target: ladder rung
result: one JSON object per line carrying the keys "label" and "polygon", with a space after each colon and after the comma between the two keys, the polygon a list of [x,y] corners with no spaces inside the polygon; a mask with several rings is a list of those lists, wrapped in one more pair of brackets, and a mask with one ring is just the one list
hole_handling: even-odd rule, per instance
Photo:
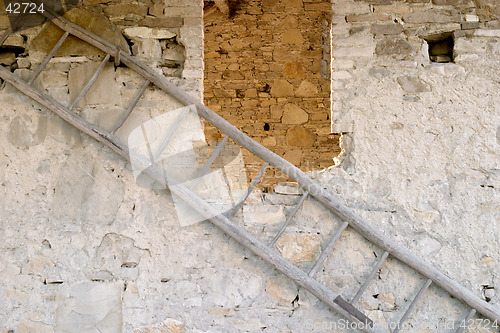
{"label": "ladder rung", "polygon": [[[145,145],[146,143],[146,148],[147,148],[150,161],[150,166],[155,164],[155,162],[151,145],[151,143],[149,140],[146,128],[145,127],[143,122],[140,126],[144,139]],[[164,170],[163,170],[164,172],[166,171]]]}
{"label": "ladder rung", "polygon": [[24,17],[24,15],[22,15],[18,17],[2,36],[0,40],[0,46],[2,46],[8,38],[13,32],[19,24]]}
{"label": "ladder rung", "polygon": [[203,166],[198,172],[196,176],[193,184],[190,189],[192,192],[197,187],[202,178],[206,173],[220,153],[227,142],[229,138],[227,135],[226,135],[217,146],[215,150],[207,161]]}
{"label": "ladder rung", "polygon": [[98,69],[87,83],[79,95],[73,102],[69,107],[70,110],[73,110],[81,101],[92,87],[101,73],[103,71],[106,64],[109,60],[111,55],[107,54],[105,58],[101,63]]}
{"label": "ladder rung", "polygon": [[139,92],[134,98],[123,115],[110,132],[111,134],[115,134],[123,125],[137,105],[139,101],[143,95],[150,84],[151,83],[148,79],[146,81],[141,88]]}
{"label": "ladder rung", "polygon": [[313,277],[319,269],[323,264],[327,257],[329,256],[338,240],[339,240],[342,234],[345,230],[347,228],[348,224],[347,222],[343,222],[338,229],[323,251],[321,255],[312,268],[309,273],[309,276]]}
{"label": "ladder rung", "polygon": [[250,186],[247,190],[246,194],[244,198],[240,200],[240,202],[229,211],[223,214],[229,219],[233,217],[241,207],[248,198],[261,179],[265,173],[266,169],[268,168],[269,164],[268,162],[265,162],[263,166],[261,168],[259,172],[252,182]]}
{"label": "ladder rung", "polygon": [[28,82],[31,85],[38,77],[45,68],[50,61],[54,56],[56,53],[60,48],[66,39],[69,35],[69,32],[65,32],[50,52],[46,57],[42,63],[37,69],[33,76],[32,76]]}
{"label": "ladder rung", "polygon": [[152,163],[155,163],[167,147],[170,142],[175,134],[177,130],[192,109],[190,106],[187,106],[178,117],[175,121],[167,135],[164,138],[160,145],[156,151],[157,152],[152,155]]}
{"label": "ladder rung", "polygon": [[374,278],[381,267],[387,259],[389,255],[389,253],[388,252],[384,252],[382,256],[378,261],[374,268],[372,270],[367,278],[356,294],[351,301],[352,304],[356,304],[359,300],[366,289]]}
{"label": "ladder rung", "polygon": [[475,316],[476,312],[476,310],[475,309],[471,309],[466,317],[460,324],[458,328],[455,332],[456,333],[461,333],[465,331],[469,324],[469,321]]}
{"label": "ladder rung", "polygon": [[404,322],[405,322],[414,308],[429,286],[431,285],[432,281],[431,279],[428,279],[421,288],[416,296],[408,308],[405,312],[403,316],[400,320],[397,326],[393,331],[393,333],[396,333],[400,331]]}
{"label": "ladder rung", "polygon": [[275,236],[271,241],[268,246],[271,247],[276,243],[286,229],[294,218],[297,213],[309,195],[309,194],[306,190],[302,196],[300,200],[288,218]]}

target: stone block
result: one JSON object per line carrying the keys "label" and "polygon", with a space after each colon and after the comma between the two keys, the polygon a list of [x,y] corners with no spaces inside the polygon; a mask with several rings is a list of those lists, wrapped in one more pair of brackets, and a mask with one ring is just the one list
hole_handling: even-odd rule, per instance
{"label": "stone block", "polygon": [[294,104],[286,104],[284,108],[284,112],[282,118],[282,123],[287,124],[301,124],[307,122],[309,117],[307,113],[303,109],[298,106]]}
{"label": "stone block", "polygon": [[185,326],[183,322],[173,319],[167,319],[161,323],[151,326],[134,329],[133,333],[185,333]]}
{"label": "stone block", "polygon": [[500,37],[500,29],[491,30],[479,29],[481,30],[476,30],[474,33],[475,36],[480,37]]}
{"label": "stone block", "polygon": [[424,11],[414,12],[403,16],[403,21],[406,23],[411,23],[415,24],[422,23],[461,23],[461,15],[457,12],[453,12],[441,10],[434,10],[432,11]]}
{"label": "stone block", "polygon": [[149,16],[150,15],[159,17],[162,16],[164,13],[164,4],[160,3],[158,3],[153,5],[148,9]]}
{"label": "stone block", "polygon": [[[65,18],[83,28],[101,37],[109,42],[113,45],[120,45],[121,49],[130,53],[128,43],[122,35],[121,30],[106,17],[90,11],[77,8],[73,8],[72,10],[65,14]],[[35,37],[28,48],[28,50],[39,51],[45,53],[49,53],[58,41],[63,36],[63,31],[51,23],[47,23],[40,33]],[[56,57],[75,56],[85,56],[94,57],[103,55],[103,52],[78,38],[73,36],[69,36],[56,54]]]}
{"label": "stone block", "polygon": [[284,160],[285,159],[296,166],[298,166],[301,164],[302,158],[304,154],[302,151],[303,150],[287,150],[283,156]]}
{"label": "stone block", "polygon": [[322,12],[329,13],[331,12],[332,6],[330,2],[318,2],[316,3],[305,3],[304,5],[304,9],[307,11],[318,11]]}
{"label": "stone block", "polygon": [[9,47],[24,48],[25,46],[25,44],[23,36],[16,34],[8,37],[2,46],[3,47]]}
{"label": "stone block", "polygon": [[122,3],[123,4],[113,4],[106,7],[105,6],[104,13],[108,16],[123,17],[131,14],[141,16],[146,16],[148,12],[148,8],[146,5],[138,3],[133,4],[133,3],[126,4]]}
{"label": "stone block", "polygon": [[432,0],[432,3],[435,5],[443,5],[458,6],[462,6],[470,4],[471,0]]}
{"label": "stone block", "polygon": [[31,68],[31,61],[29,59],[25,58],[19,58],[17,59],[18,67],[21,69],[27,69]]}
{"label": "stone block", "polygon": [[3,65],[9,66],[16,62],[16,57],[14,52],[4,52],[0,53],[0,64]]}
{"label": "stone block", "polygon": [[462,22],[461,25],[461,29],[463,30],[478,29],[480,26],[480,22]]}
{"label": "stone block", "polygon": [[370,5],[367,3],[360,2],[356,3],[342,2],[342,4],[340,5],[335,5],[332,7],[332,11],[334,15],[343,16],[343,19],[345,23],[345,15],[350,14],[369,14],[370,12]]}
{"label": "stone block", "polygon": [[289,81],[283,80],[276,80],[273,84],[270,92],[273,97],[286,97],[293,96],[294,92],[293,85],[288,82]]}
{"label": "stone block", "polygon": [[402,38],[387,38],[378,42],[375,49],[375,53],[380,56],[389,55],[395,55],[406,56],[410,55],[414,52],[414,48],[406,39]]}
{"label": "stone block", "polygon": [[[375,5],[374,8],[374,12],[377,13],[387,13],[403,15],[409,13],[411,9],[411,7],[406,4],[396,5],[397,4],[393,4],[391,5]],[[427,0],[425,1],[429,1],[431,0]]]}
{"label": "stone block", "polygon": [[424,82],[417,77],[415,76],[402,76],[397,79],[397,81],[403,90],[410,94],[426,92],[430,91],[430,87]]}
{"label": "stone block", "polygon": [[276,245],[281,255],[286,259],[295,263],[316,261],[320,254],[320,245],[321,245],[319,236],[315,234],[285,234],[277,241]]}
{"label": "stone block", "polygon": [[180,28],[184,23],[184,19],[181,17],[145,17],[145,18],[138,22],[139,25],[148,27],[153,28]]}
{"label": "stone block", "polygon": [[291,146],[305,147],[309,147],[314,145],[316,141],[316,134],[310,130],[304,127],[297,126],[288,130],[286,134],[286,140],[288,145]]}
{"label": "stone block", "polygon": [[303,192],[300,188],[299,184],[294,182],[280,182],[274,186],[274,193],[286,195],[301,195]]}
{"label": "stone block", "polygon": [[300,84],[295,93],[296,97],[305,97],[303,98],[311,97],[315,97],[318,93],[318,89],[316,85],[306,80],[305,80],[300,83]]}
{"label": "stone block", "polygon": [[282,43],[286,44],[301,45],[304,43],[304,39],[300,30],[298,29],[291,29],[282,33]]}
{"label": "stone block", "polygon": [[347,14],[346,19],[348,23],[368,22],[383,21],[391,21],[391,17],[389,14],[385,13],[379,13],[377,14],[357,15],[348,15]]}
{"label": "stone block", "polygon": [[158,40],[156,39],[145,39],[143,40],[135,41],[132,50],[132,55],[140,57],[146,60],[158,60],[162,58],[162,49]]}
{"label": "stone block", "polygon": [[286,220],[285,214],[282,206],[275,206],[269,205],[255,204],[253,205],[243,205],[243,211],[244,221],[247,225],[262,224],[275,224],[283,222]]}
{"label": "stone block", "polygon": [[176,33],[171,32],[170,30],[157,28],[141,27],[137,26],[137,27],[124,28],[123,32],[125,36],[131,39],[138,38],[143,38],[164,39],[170,39],[176,37]]}
{"label": "stone block", "polygon": [[344,47],[340,48],[334,48],[333,51],[333,55],[337,60],[337,57],[372,57],[374,53],[374,48],[372,47]]}
{"label": "stone block", "polygon": [[[300,196],[296,195],[290,195],[274,193],[265,193],[263,194],[264,202],[273,205],[279,205],[292,206],[297,204],[300,199]],[[302,150],[298,150],[299,153],[302,154]]]}
{"label": "stone block", "polygon": [[289,63],[285,64],[284,69],[284,74],[285,78],[304,78],[306,77],[306,73],[303,65],[299,62],[295,62],[293,63]]}
{"label": "stone block", "polygon": [[332,79],[335,80],[348,80],[352,78],[352,75],[347,71],[334,71],[331,75]]}
{"label": "stone block", "polygon": [[277,300],[280,304],[285,305],[290,305],[296,298],[298,293],[298,289],[294,282],[289,279],[284,278],[280,279],[271,279],[266,282],[265,289],[267,293]]}
{"label": "stone block", "polygon": [[376,35],[389,35],[400,34],[403,30],[403,28],[401,24],[393,23],[389,24],[373,24],[371,27],[371,32]]}

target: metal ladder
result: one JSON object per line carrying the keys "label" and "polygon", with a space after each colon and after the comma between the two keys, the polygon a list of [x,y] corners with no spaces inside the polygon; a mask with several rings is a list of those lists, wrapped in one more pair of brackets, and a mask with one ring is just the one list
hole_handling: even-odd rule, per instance
{"label": "metal ladder", "polygon": [[[207,171],[229,138],[261,159],[265,162],[257,176],[252,182],[244,198],[228,213],[222,214],[188,188],[180,184],[170,189],[196,211],[235,240],[291,279],[298,285],[313,294],[335,311],[351,321],[359,324],[361,329],[366,332],[388,332],[356,308],[356,304],[388,258],[392,257],[424,277],[425,281],[399,321],[398,327],[391,332],[398,333],[403,323],[407,320],[428,287],[433,284],[468,306],[471,310],[462,316],[466,323],[477,314],[500,324],[500,310],[492,306],[421,258],[390,239],[375,229],[302,171],[290,163],[254,141],[201,103],[144,64],[115,45],[61,17],[57,17],[47,11],[43,14],[65,32],[59,41],[27,82],[0,66],[0,77],[23,93],[50,110],[81,131],[108,147],[128,161],[134,153],[123,143],[116,138],[115,133],[123,125],[134,109],[150,84],[154,85],[187,106],[194,106],[199,115],[226,135],[201,170],[200,174]],[[267,245],[231,220],[247,199],[270,164],[285,173],[300,185],[304,192],[298,203],[277,234]],[[87,83],[76,99],[68,106],[63,105],[34,87],[33,83],[50,61],[69,35],[73,35],[105,52],[106,56],[95,73]],[[118,64],[124,64],[142,76],[146,81],[123,115],[111,131],[106,131],[90,123],[73,112],[75,108],[89,91],[111,58]],[[313,198],[337,216],[342,222],[328,242],[322,246],[322,254],[309,272],[304,271],[282,257],[273,247],[289,225],[306,198]],[[384,254],[373,265],[371,272],[350,302],[317,281],[314,277],[332,251],[338,241],[348,226],[382,250]],[[151,167],[149,160],[143,159],[142,163],[148,174],[156,180],[176,182],[171,176],[167,175],[158,167]],[[0,46],[13,31],[9,29],[0,40]],[[462,332],[467,328],[460,326],[455,332]],[[180,116],[173,128],[179,125],[182,120]],[[167,134],[167,143],[173,132]]]}

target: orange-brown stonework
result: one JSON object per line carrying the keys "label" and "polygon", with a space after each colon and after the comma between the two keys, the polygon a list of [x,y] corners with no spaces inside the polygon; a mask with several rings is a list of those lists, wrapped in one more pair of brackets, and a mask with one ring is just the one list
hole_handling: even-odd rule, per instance
{"label": "orange-brown stonework", "polygon": [[[230,18],[217,11],[205,15],[205,67],[204,94],[205,102],[209,107],[257,141],[304,170],[325,168],[333,164],[332,160],[339,152],[338,137],[330,133],[330,81],[328,60],[330,51],[328,24],[331,10],[329,1],[309,0],[261,0],[238,1]],[[250,180],[256,175],[263,162],[248,158],[245,160]],[[269,169],[264,179],[264,184],[269,185],[287,178]],[[212,126],[206,126],[206,134],[208,142],[220,140],[220,135]]]}

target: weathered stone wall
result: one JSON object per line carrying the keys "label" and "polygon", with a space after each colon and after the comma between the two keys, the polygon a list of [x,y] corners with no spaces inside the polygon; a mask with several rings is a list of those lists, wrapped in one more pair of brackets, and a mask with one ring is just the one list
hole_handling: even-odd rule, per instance
{"label": "weathered stone wall", "polygon": [[[139,187],[131,174],[131,165],[72,128],[6,84],[0,92],[0,314],[0,332],[184,332],[321,332],[342,331],[340,319],[322,304],[205,222],[181,228],[173,199],[168,192]],[[499,166],[498,34],[493,3],[481,2],[476,9],[480,23],[475,22],[473,6],[456,7],[423,3],[387,2],[339,1],[334,4],[334,102],[342,103],[345,114],[335,113],[334,124],[343,135],[344,150],[339,167],[312,174],[378,228],[419,253],[480,296],[498,305],[499,266],[498,239]],[[122,8],[119,2],[85,3],[91,10],[109,16],[143,60],[201,98],[202,9],[201,1],[165,1],[164,17],[178,17],[179,28],[152,25],[159,14],[145,16],[141,1]],[[432,27],[428,34],[449,30],[444,23],[381,27],[381,31],[398,33],[398,41],[376,33],[381,7],[392,20],[433,8],[467,12],[466,31],[455,34],[455,64],[430,64],[424,41],[412,34],[420,27]],[[308,198],[275,248],[286,258],[307,270],[321,253],[320,243],[328,240],[340,222],[316,202]],[[348,229],[317,277],[349,300],[363,281],[381,251]],[[390,259],[359,304],[378,323],[396,323],[423,281]],[[143,82],[124,67],[114,67],[111,62],[76,112],[108,129],[140,88]],[[293,185],[278,185],[272,193],[255,192],[235,220],[266,242],[270,241],[300,198],[301,191]],[[86,54],[69,58],[60,54],[34,85],[68,104],[103,56],[85,48]],[[450,331],[443,325],[458,325],[467,308],[431,287],[404,330],[421,333]],[[39,36],[40,28],[12,36],[2,62],[27,80],[45,52],[30,46]],[[174,99],[149,88],[129,122],[117,135],[126,142],[129,131],[139,124],[180,106]],[[351,15],[361,15],[366,21],[348,22]],[[172,66],[177,62],[184,62],[182,75]],[[111,36],[118,45],[124,41],[119,34]],[[401,55],[408,43],[415,51]],[[147,30],[124,30],[139,26]],[[383,51],[376,53],[378,42]]]}
{"label": "weathered stone wall", "polygon": [[[175,200],[168,191],[139,186],[131,172],[134,168],[109,150],[79,132],[5,83],[0,92],[0,260],[0,333],[55,332],[230,332],[241,331],[300,332],[317,331],[310,325],[315,320],[336,318],[316,300],[207,223],[181,227]],[[165,25],[157,26],[159,14],[149,15],[161,3],[147,4],[148,13],[140,2],[94,1],[85,3],[70,15],[72,19],[124,49],[131,44],[131,52],[201,99],[202,1],[173,1],[164,2]],[[33,85],[66,105],[71,103],[103,59],[102,52],[70,38]],[[143,80],[126,68],[109,62],[94,86],[75,110],[84,118],[107,129],[111,128],[143,84]],[[296,264],[306,266],[320,254],[319,241],[324,240],[337,221],[308,200],[296,219],[304,228],[291,227],[277,244],[278,250]],[[300,197],[297,187],[276,187],[277,193],[255,193],[235,220],[266,241],[277,231]],[[4,62],[16,74],[27,80],[62,33],[50,25],[16,33],[2,50]],[[129,119],[117,133],[119,139],[126,143],[130,133],[141,124],[181,107],[174,99],[150,87]],[[167,65],[183,62],[182,73],[175,68]],[[191,134],[191,128],[183,128],[181,132]],[[321,234],[312,229],[321,225]],[[188,168],[180,172],[184,174],[194,171]]]}
{"label": "weathered stone wall", "polygon": [[[332,125],[335,132],[344,133],[340,141],[343,151],[338,160],[339,164],[318,176],[321,180],[375,227],[407,246],[490,303],[500,306],[498,272],[500,268],[499,236],[500,198],[499,82],[500,44],[499,5],[497,1],[446,1],[436,0],[406,1],[362,1],[334,0],[333,5],[333,67],[332,78],[333,110]],[[393,266],[394,271],[383,269],[377,284],[368,291],[362,301],[365,308],[375,310],[373,316],[392,323],[400,317],[424,280]],[[464,316],[465,311],[432,289],[423,297],[428,299],[410,322],[413,327],[409,332],[444,332],[444,318]],[[452,57],[446,60],[451,50],[443,50],[443,58],[433,58],[439,61],[454,60],[450,62],[431,62],[428,43],[445,36],[453,36]],[[389,287],[386,279],[400,270],[403,282]],[[358,275],[344,274],[338,269],[339,281],[359,281]],[[447,316],[429,302],[442,296],[436,303],[449,312]],[[379,302],[381,294],[391,305],[377,306],[371,302]]]}
{"label": "weathered stone wall", "polygon": [[[316,0],[277,1],[237,1],[231,18],[226,17],[219,11],[205,16],[205,102],[208,106],[251,137],[284,158],[305,170],[311,170],[331,166],[333,157],[338,153],[338,136],[330,134],[330,92],[329,35],[330,5],[328,1]],[[246,161],[250,180],[255,176],[262,164],[247,156]],[[287,178],[270,170],[262,184],[272,185]],[[206,131],[208,139],[217,140],[221,135],[208,125]]]}

